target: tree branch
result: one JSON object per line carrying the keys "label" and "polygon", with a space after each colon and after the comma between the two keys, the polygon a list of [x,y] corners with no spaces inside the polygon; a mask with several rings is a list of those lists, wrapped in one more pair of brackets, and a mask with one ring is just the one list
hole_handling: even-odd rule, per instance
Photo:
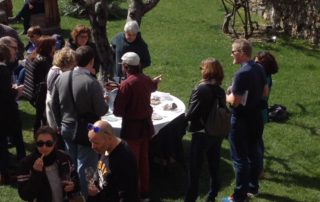
{"label": "tree branch", "polygon": [[147,13],[148,12],[154,8],[159,2],[161,0],[149,0],[144,4],[143,9],[143,14]]}

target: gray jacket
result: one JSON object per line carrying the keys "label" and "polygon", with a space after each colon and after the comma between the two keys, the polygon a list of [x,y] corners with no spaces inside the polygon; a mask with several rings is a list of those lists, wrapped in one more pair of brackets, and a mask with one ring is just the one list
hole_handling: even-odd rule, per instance
{"label": "gray jacket", "polygon": [[[90,75],[89,71],[85,68],[81,67],[76,67],[73,72],[72,78],[73,92],[74,99],[78,109],[78,113],[83,113],[90,112],[94,113],[99,116],[106,114],[108,110],[108,106],[104,99],[103,95],[103,91],[98,81],[94,77]],[[56,123],[60,129],[61,125],[68,127],[69,126],[74,126],[76,122],[77,113],[73,105],[71,94],[69,86],[69,75],[71,71],[63,72],[57,79],[52,93],[52,109]]]}

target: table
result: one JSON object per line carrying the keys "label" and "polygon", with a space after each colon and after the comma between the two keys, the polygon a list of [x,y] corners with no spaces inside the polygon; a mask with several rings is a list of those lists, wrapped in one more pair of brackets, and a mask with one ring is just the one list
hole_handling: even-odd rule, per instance
{"label": "table", "polygon": [[[160,104],[154,105],[150,104],[153,108],[153,124],[155,129],[155,133],[152,138],[150,143],[149,152],[149,156],[152,162],[154,162],[163,166],[166,166],[173,162],[178,162],[184,167],[186,166],[184,157],[184,153],[182,139],[186,132],[187,120],[186,122],[184,111],[185,113],[185,105],[181,100],[174,96],[168,93],[157,91],[151,94],[151,98],[157,97],[160,98]],[[120,134],[122,119],[113,115],[113,113],[109,113],[102,117],[102,120],[106,120],[112,125],[114,134],[120,137]],[[109,109],[112,111],[113,107],[113,102],[117,93],[116,90],[107,93],[110,99]],[[178,107],[174,110],[164,110],[164,105],[175,103]],[[154,120],[155,114],[159,115],[163,118],[160,120]]]}
{"label": "table", "polygon": [[[168,93],[157,91],[151,94],[151,98],[157,97],[160,98],[160,104],[154,105],[150,104],[153,108],[153,123],[155,131],[155,132],[154,136],[158,134],[159,131],[172,121],[178,117],[185,112],[185,106],[183,102],[178,98]],[[120,136],[120,132],[121,128],[122,119],[123,118],[114,116],[113,113],[108,113],[101,118],[106,121],[107,121],[112,125],[114,134],[118,136]],[[171,104],[174,103],[177,105],[177,108],[173,110],[165,110],[163,109],[166,104]],[[162,119],[158,120],[155,120],[159,114]],[[117,95],[115,94],[117,93],[113,92],[113,96]],[[114,101],[114,97],[112,97],[111,100]],[[113,103],[111,103],[111,106],[113,106]]]}

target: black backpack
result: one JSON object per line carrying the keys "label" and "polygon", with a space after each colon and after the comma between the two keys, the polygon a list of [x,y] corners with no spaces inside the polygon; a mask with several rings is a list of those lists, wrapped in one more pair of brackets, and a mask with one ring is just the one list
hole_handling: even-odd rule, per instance
{"label": "black backpack", "polygon": [[289,113],[287,111],[286,107],[282,105],[278,104],[276,104],[274,105],[269,108],[269,119],[270,121],[279,122],[285,122],[289,117]]}

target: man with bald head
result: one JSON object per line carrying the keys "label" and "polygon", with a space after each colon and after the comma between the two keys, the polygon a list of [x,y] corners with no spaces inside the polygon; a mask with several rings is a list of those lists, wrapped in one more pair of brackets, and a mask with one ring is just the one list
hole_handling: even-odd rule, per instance
{"label": "man with bald head", "polygon": [[88,202],[92,201],[96,202],[109,201],[136,202],[138,201],[138,185],[137,166],[135,158],[127,143],[114,135],[111,126],[108,122],[99,120],[93,124],[88,124],[89,131],[88,136],[93,150],[101,155],[94,177],[94,183],[88,184]]}

